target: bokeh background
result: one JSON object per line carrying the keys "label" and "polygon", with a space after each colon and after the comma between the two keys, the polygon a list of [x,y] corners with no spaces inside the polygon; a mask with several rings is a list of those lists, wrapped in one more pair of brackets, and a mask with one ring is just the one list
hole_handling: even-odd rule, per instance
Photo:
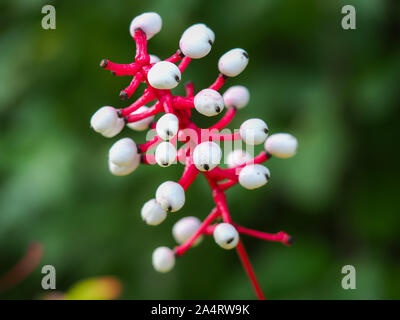
{"label": "bokeh background", "polygon": [[[131,61],[136,49],[127,29],[131,19],[144,11],[156,11],[163,17],[163,30],[150,41],[149,51],[165,59],[176,50],[181,33],[193,23],[204,22],[216,32],[216,42],[208,57],[193,62],[183,76],[183,81],[194,80],[197,89],[209,85],[217,75],[217,59],[228,49],[241,46],[249,52],[250,62],[245,72],[227,84],[245,84],[251,91],[251,102],[235,119],[231,128],[236,128],[248,117],[264,118],[273,132],[285,131],[295,134],[299,141],[298,155],[290,160],[272,159],[268,164],[273,176],[267,186],[252,192],[236,186],[228,193],[228,200],[234,219],[240,224],[269,232],[284,230],[295,237],[293,247],[243,237],[267,298],[279,299],[400,299],[400,276],[399,125],[399,84],[400,66],[398,1],[367,0],[331,1],[232,0],[207,2],[198,0],[96,1],[2,1],[0,7],[0,277],[11,269],[24,254],[31,243],[40,243],[44,254],[35,270],[21,282],[0,293],[2,299],[27,299],[43,297],[41,265],[54,265],[57,272],[57,291],[64,292],[83,279],[106,276],[118,278],[123,287],[121,299],[253,299],[254,294],[235,252],[222,250],[209,238],[178,261],[173,271],[167,274],[157,274],[151,267],[151,252],[160,245],[175,246],[170,230],[175,222],[186,214],[204,218],[214,205],[205,178],[200,178],[188,189],[185,207],[156,228],[145,225],[140,218],[141,205],[153,196],[158,185],[165,180],[179,180],[183,167],[142,167],[127,177],[114,177],[107,170],[107,150],[118,138],[106,139],[90,130],[89,118],[102,105],[127,106],[117,95],[130,82],[129,78],[112,76],[97,65],[103,57],[122,63]],[[54,4],[57,12],[57,30],[43,30],[41,9],[44,4]],[[343,290],[341,268],[347,264],[354,265],[357,273],[357,290]],[[357,30],[343,30],[341,9],[347,3],[356,7]],[[122,134],[140,142],[145,140],[145,134],[125,129]],[[199,124],[206,126],[216,120],[195,116]]]}

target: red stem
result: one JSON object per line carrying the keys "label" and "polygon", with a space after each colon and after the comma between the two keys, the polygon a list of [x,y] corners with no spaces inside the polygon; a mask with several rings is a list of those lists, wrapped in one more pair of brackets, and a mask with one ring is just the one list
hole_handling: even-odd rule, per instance
{"label": "red stem", "polygon": [[209,89],[218,90],[222,87],[226,80],[226,77],[224,75],[220,74],[219,74],[216,80],[209,88]]}
{"label": "red stem", "polygon": [[209,128],[210,129],[214,129],[221,130],[227,126],[233,119],[236,114],[237,110],[234,108],[230,108],[218,122]]}

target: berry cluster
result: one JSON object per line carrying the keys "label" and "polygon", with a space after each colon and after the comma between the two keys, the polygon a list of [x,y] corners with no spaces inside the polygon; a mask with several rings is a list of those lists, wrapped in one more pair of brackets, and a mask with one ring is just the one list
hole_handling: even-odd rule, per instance
{"label": "berry cluster", "polygon": [[[185,203],[185,191],[197,177],[199,173],[203,174],[209,183],[216,206],[202,222],[196,217],[184,217],[175,224],[172,231],[173,236],[179,245],[174,248],[160,247],[153,252],[152,261],[154,268],[160,272],[168,272],[173,268],[176,256],[181,256],[190,248],[198,244],[204,235],[213,235],[215,242],[223,249],[236,249],[258,297],[262,300],[264,297],[239,235],[244,234],[270,241],[277,241],[289,245],[293,239],[284,232],[271,234],[249,229],[234,223],[229,212],[224,191],[238,183],[245,188],[252,189],[258,188],[266,184],[270,177],[270,171],[261,164],[271,157],[288,158],[295,154],[297,147],[297,139],[287,133],[278,133],[268,137],[268,127],[262,119],[249,119],[240,126],[240,131],[223,135],[220,131],[230,123],[238,110],[246,106],[249,100],[249,92],[244,86],[232,86],[222,96],[218,91],[229,77],[236,77],[246,68],[249,58],[246,51],[239,48],[233,49],[222,55],[218,62],[219,76],[211,86],[195,94],[193,83],[185,84],[186,97],[172,95],[170,90],[178,86],[182,74],[192,59],[202,58],[209,53],[215,40],[214,32],[204,24],[196,24],[190,27],[182,34],[177,52],[162,62],[157,56],[147,54],[147,41],[161,30],[162,20],[158,14],[150,12],[139,15],[130,23],[130,32],[136,44],[136,54],[134,62],[127,64],[117,64],[107,60],[102,60],[100,66],[118,76],[133,76],[131,83],[119,95],[124,100],[129,99],[142,82],[148,84],[142,96],[129,106],[118,110],[109,106],[102,107],[91,117],[91,125],[94,130],[106,137],[113,137],[121,131],[125,124],[131,129],[141,131],[150,128],[156,131],[154,138],[138,146],[131,138],[124,138],[116,142],[109,151],[108,164],[112,174],[120,176],[133,172],[140,164],[157,164],[166,167],[178,161],[186,165],[183,174],[178,182],[168,181],[161,184],[156,191],[155,198],[145,203],[141,211],[142,219],[149,225],[159,225],[167,216],[167,212],[179,211]],[[233,150],[227,157],[228,168],[220,168],[222,152],[218,142],[231,141],[240,139],[250,146],[264,143],[265,150],[252,159],[248,152],[240,149]],[[210,117],[220,114],[226,106],[227,110],[222,118],[207,130],[198,127],[190,120],[193,108],[202,115]],[[161,112],[165,113],[155,123],[154,116]],[[157,147],[154,155],[146,152],[153,147]],[[144,106],[152,101],[156,102],[150,107]],[[178,142],[183,145],[177,149]]]}

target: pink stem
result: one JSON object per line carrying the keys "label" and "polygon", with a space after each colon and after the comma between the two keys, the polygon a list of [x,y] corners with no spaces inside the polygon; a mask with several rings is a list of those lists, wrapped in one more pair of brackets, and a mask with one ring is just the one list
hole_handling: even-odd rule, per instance
{"label": "pink stem", "polygon": [[181,178],[178,182],[184,189],[185,191],[191,185],[196,178],[199,172],[195,166],[194,164],[190,164],[184,172]]}
{"label": "pink stem", "polygon": [[145,152],[153,147],[162,141],[162,139],[158,136],[156,135],[155,137],[148,141],[138,146],[139,149],[141,153],[145,153]]}
{"label": "pink stem", "polygon": [[237,180],[229,180],[225,182],[218,183],[219,188],[224,191],[225,190],[226,190],[231,187],[237,184]]}
{"label": "pink stem", "polygon": [[186,93],[187,97],[193,97],[194,93],[194,84],[192,82],[188,82],[185,86]]}
{"label": "pink stem", "polygon": [[135,31],[134,37],[133,37],[136,43],[136,53],[135,60],[138,64],[143,65],[147,64],[150,62],[150,58],[148,54],[147,53],[147,37],[145,33],[140,29],[139,29]]}
{"label": "pink stem", "polygon": [[141,163],[151,165],[153,165],[157,163],[154,155],[146,154],[142,154],[141,157]]}
{"label": "pink stem", "polygon": [[141,75],[142,74],[138,72],[134,77],[128,87],[121,91],[120,94],[121,99],[126,100],[130,98],[136,90],[139,85],[143,79]]}
{"label": "pink stem", "polygon": [[232,120],[236,114],[237,110],[234,108],[230,108],[218,122],[209,128],[210,130],[213,129],[221,130],[227,126]]}
{"label": "pink stem", "polygon": [[185,69],[186,69],[189,64],[191,60],[192,59],[188,57],[184,57],[178,66],[179,69],[182,74]]}
{"label": "pink stem", "polygon": [[239,233],[248,235],[254,237],[269,241],[280,242],[286,245],[289,245],[293,243],[293,238],[286,233],[282,231],[275,234],[267,233],[250,229],[236,224],[234,224],[235,227]]}
{"label": "pink stem", "polygon": [[194,103],[193,105],[194,98],[192,97],[184,97],[177,96],[173,97],[173,103],[175,108],[178,109],[189,109],[194,108]]}
{"label": "pink stem", "polygon": [[106,59],[103,59],[100,64],[101,67],[107,70],[109,70],[115,73],[115,75],[121,76],[124,75],[134,75],[139,71],[140,67],[139,65],[135,63],[127,64],[120,64],[114,63]]}
{"label": "pink stem", "polygon": [[166,59],[165,60],[165,61],[173,63],[175,63],[181,60],[182,60],[183,56],[184,55],[182,55],[180,50],[178,50],[175,54],[170,57]]}
{"label": "pink stem", "polygon": [[126,116],[140,108],[140,107],[145,105],[146,103],[150,102],[156,98],[156,97],[153,91],[148,89],[146,89],[144,93],[141,97],[128,107],[124,109],[120,109],[120,112],[122,116]]}
{"label": "pink stem", "polygon": [[218,208],[214,208],[211,212],[205,219],[202,223],[197,231],[183,244],[174,248],[174,251],[177,256],[182,256],[193,244],[197,239],[197,238],[203,234],[203,232],[207,227],[213,221],[219,216]]}
{"label": "pink stem", "polygon": [[225,76],[221,74],[219,74],[216,80],[209,88],[209,89],[218,90],[222,87],[226,80],[226,76]]}
{"label": "pink stem", "polygon": [[140,113],[131,114],[127,116],[126,117],[126,121],[129,123],[136,122],[143,119],[150,117],[160,112],[161,112],[162,109],[160,108],[161,104],[157,103],[157,104],[151,107],[147,110]]}

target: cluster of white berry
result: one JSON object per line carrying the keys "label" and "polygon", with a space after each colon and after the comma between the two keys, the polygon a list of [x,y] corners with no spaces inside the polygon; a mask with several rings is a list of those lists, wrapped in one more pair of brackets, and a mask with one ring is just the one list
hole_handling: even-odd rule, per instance
{"label": "cluster of white berry", "polygon": [[[240,138],[248,145],[258,145],[264,143],[265,153],[281,158],[288,158],[296,154],[297,140],[291,134],[281,133],[268,136],[268,126],[262,119],[248,119],[240,127]],[[157,226],[167,218],[167,212],[179,211],[185,203],[185,191],[181,184],[171,181],[166,181],[159,186],[155,194],[155,198],[146,202],[141,211],[142,218],[148,225]],[[250,97],[248,89],[242,86],[232,86],[222,95],[216,90],[209,88],[199,91],[193,98],[194,109],[201,114],[210,117],[220,114],[225,109],[241,109],[247,105]],[[125,124],[131,129],[140,131],[148,129],[154,122],[154,114],[134,122],[127,122],[126,117],[122,117],[118,110],[108,105],[98,110],[91,118],[91,125],[94,130],[106,137],[114,137],[122,130]],[[155,151],[155,160],[161,167],[167,167],[176,161],[178,152],[171,140],[178,135],[181,129],[180,120],[174,113],[165,113],[155,124],[156,135],[161,139]],[[228,167],[233,168],[241,166],[237,181],[246,189],[254,189],[265,185],[270,177],[270,171],[264,165],[248,163],[253,159],[248,152],[241,150],[235,150],[227,156]],[[108,163],[111,173],[118,176],[130,174],[137,168],[141,160],[140,149],[131,138],[123,138],[112,145],[109,151]],[[193,59],[202,58],[209,53],[215,40],[215,33],[204,24],[195,24],[183,32],[179,42],[180,51],[183,56]],[[181,81],[181,70],[171,61],[162,61],[154,55],[149,55],[150,59],[146,81],[153,89],[166,90],[175,88]],[[214,169],[221,163],[222,151],[217,143],[210,141],[199,142],[192,153],[193,163],[198,170],[206,173]],[[237,48],[229,51],[220,57],[218,64],[219,71],[225,78],[237,76],[246,68],[249,58],[245,50]],[[130,25],[130,32],[133,37],[138,29],[143,30],[148,40],[161,30],[162,20],[157,13],[145,13],[133,19]],[[239,240],[239,234],[234,225],[225,222],[217,224],[213,230],[213,236],[217,244],[224,249],[235,248]],[[184,217],[173,226],[173,235],[178,244],[183,244],[199,229],[201,222],[197,217]],[[152,259],[154,268],[161,272],[168,272],[175,264],[175,252],[167,247],[159,247],[153,253]],[[150,107],[142,106],[129,114],[129,116],[142,114],[149,111]],[[198,244],[203,238],[199,237],[194,244]]]}

